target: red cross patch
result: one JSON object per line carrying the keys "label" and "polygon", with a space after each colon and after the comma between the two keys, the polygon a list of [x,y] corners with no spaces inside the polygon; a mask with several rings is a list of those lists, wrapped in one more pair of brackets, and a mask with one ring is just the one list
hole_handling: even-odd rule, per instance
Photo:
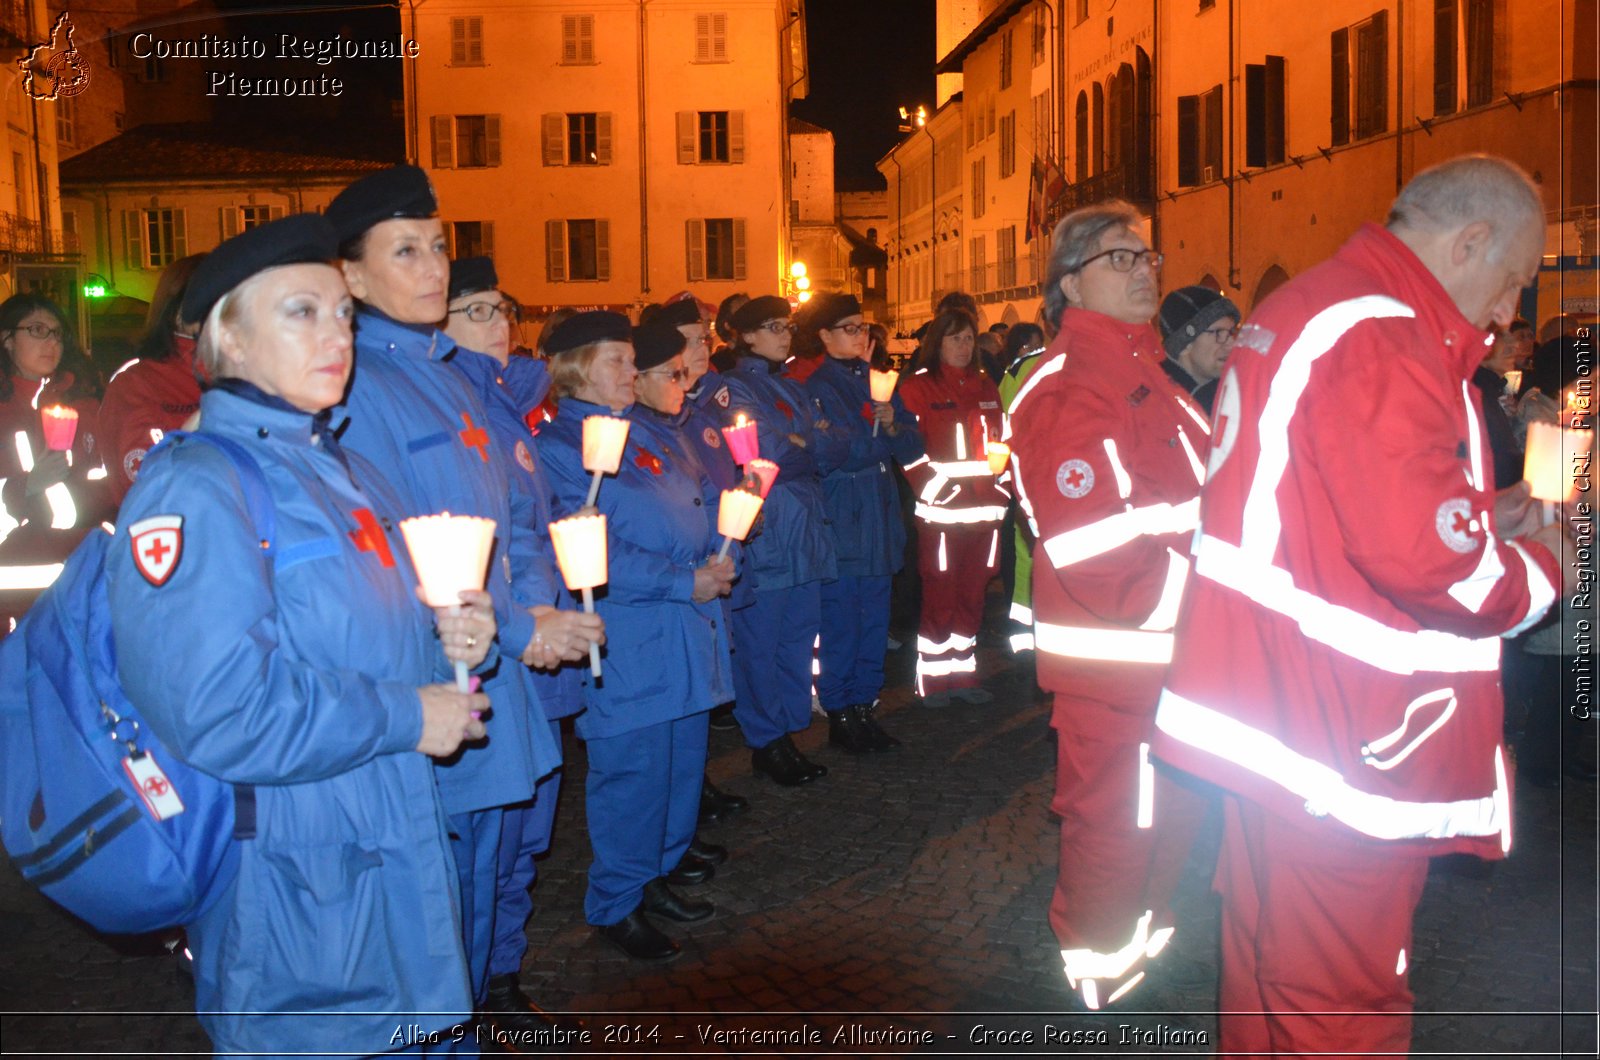
{"label": "red cross patch", "polygon": [[183,548],[182,517],[177,515],[158,515],[134,523],[128,528],[134,563],[141,574],[152,586],[159,587],[167,582],[177,567]]}
{"label": "red cross patch", "polygon": [[122,462],[124,472],[130,482],[135,481],[142,464],[143,459],[147,452],[147,448],[133,448],[126,453]]}
{"label": "red cross patch", "polygon": [[706,445],[711,448],[721,448],[722,444],[722,440],[719,431],[712,427],[705,427],[702,437]]}
{"label": "red cross patch", "polygon": [[729,407],[730,399],[729,391],[727,387],[723,386],[715,393],[714,398],[715,402],[721,407],[725,409]]}
{"label": "red cross patch", "polygon": [[1087,495],[1093,488],[1095,477],[1092,467],[1084,460],[1075,458],[1064,462],[1059,466],[1056,476],[1056,484],[1059,491],[1068,499],[1076,499]]}
{"label": "red cross patch", "polygon": [[779,399],[775,401],[775,406],[779,412],[785,415],[788,419],[793,420],[795,414],[793,408],[785,400]]}
{"label": "red cross patch", "polygon": [[487,463],[489,459],[487,452],[489,437],[484,429],[475,425],[470,414],[463,411],[461,415],[465,428],[457,434],[463,445],[472,448],[476,448],[482,462]]}
{"label": "red cross patch", "polygon": [[1480,521],[1473,517],[1471,503],[1463,498],[1453,498],[1442,503],[1437,510],[1435,523],[1438,536],[1449,549],[1464,554],[1469,554],[1478,548],[1479,540],[1475,535],[1482,527]]}
{"label": "red cross patch", "polygon": [[386,568],[393,568],[396,564],[384,529],[379,523],[370,509],[360,508],[351,513],[359,528],[348,535],[360,552],[374,552],[382,566]]}
{"label": "red cross patch", "polygon": [[531,453],[525,443],[520,440],[516,444],[514,452],[517,463],[527,472],[531,474],[535,472],[535,466]]}
{"label": "red cross patch", "polygon": [[664,466],[662,460],[650,451],[640,447],[634,461],[637,466],[648,470],[654,475],[662,475]]}

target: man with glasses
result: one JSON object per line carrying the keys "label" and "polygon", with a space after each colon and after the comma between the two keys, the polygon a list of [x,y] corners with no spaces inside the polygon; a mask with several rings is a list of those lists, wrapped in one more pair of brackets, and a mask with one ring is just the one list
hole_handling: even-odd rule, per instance
{"label": "man with glasses", "polygon": [[1167,358],[1161,366],[1173,381],[1194,397],[1208,415],[1212,412],[1217,384],[1233,344],[1242,315],[1236,304],[1222,294],[1203,286],[1191,286],[1172,291],[1162,302],[1159,318]]}

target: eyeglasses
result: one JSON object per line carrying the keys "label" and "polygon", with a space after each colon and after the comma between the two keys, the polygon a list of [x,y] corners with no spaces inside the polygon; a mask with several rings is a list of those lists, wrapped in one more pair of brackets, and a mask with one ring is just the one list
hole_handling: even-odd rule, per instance
{"label": "eyeglasses", "polygon": [[1108,263],[1115,272],[1130,273],[1140,264],[1148,263],[1153,270],[1160,270],[1164,260],[1164,254],[1149,249],[1137,251],[1125,248],[1114,248],[1089,257],[1072,271],[1080,271],[1092,263],[1103,258],[1108,259]]}
{"label": "eyeglasses", "polygon": [[25,332],[35,339],[40,341],[61,340],[64,333],[61,327],[35,322],[31,324],[21,325],[14,329],[14,333],[18,331]]}
{"label": "eyeglasses", "polygon": [[642,375],[663,375],[672,382],[681,385],[686,384],[691,374],[685,369],[668,370],[658,369],[650,369],[638,373]]}
{"label": "eyeglasses", "polygon": [[461,308],[450,310],[450,314],[464,314],[469,321],[476,323],[487,323],[493,319],[496,313],[503,314],[508,321],[515,322],[520,318],[517,303],[506,300],[498,303],[484,302],[475,302]]}
{"label": "eyeglasses", "polygon": [[1219,344],[1233,341],[1237,336],[1239,329],[1236,325],[1229,327],[1215,327],[1207,329],[1201,333],[1209,336]]}
{"label": "eyeglasses", "polygon": [[869,331],[871,324],[864,322],[853,323],[836,325],[823,330],[836,330],[843,331],[848,337],[853,337]]}
{"label": "eyeglasses", "polygon": [[788,320],[776,319],[766,322],[758,326],[758,330],[763,330],[775,335],[787,333],[793,334],[797,326]]}

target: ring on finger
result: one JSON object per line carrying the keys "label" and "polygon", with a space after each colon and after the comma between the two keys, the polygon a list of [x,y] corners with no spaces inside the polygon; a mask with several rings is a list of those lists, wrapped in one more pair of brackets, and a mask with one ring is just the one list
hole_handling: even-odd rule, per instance
{"label": "ring on finger", "polygon": [[477,642],[477,638],[473,635],[468,635],[465,644],[468,649],[475,649]]}

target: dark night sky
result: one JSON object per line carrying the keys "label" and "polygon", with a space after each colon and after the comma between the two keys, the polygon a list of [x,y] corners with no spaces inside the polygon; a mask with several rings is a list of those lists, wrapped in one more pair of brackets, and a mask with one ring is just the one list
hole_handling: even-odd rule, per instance
{"label": "dark night sky", "polygon": [[935,0],[806,0],[811,78],[809,97],[794,104],[791,113],[833,132],[836,144],[836,179],[841,190],[884,186],[874,164],[899,140],[897,107],[922,103],[932,108],[934,101]]}

